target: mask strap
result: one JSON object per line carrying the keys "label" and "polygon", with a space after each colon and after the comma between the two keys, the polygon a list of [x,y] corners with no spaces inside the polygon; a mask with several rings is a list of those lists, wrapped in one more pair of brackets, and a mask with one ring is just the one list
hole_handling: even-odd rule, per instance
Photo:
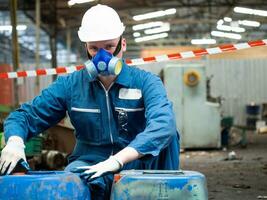
{"label": "mask strap", "polygon": [[84,43],[86,54],[89,60],[92,60],[93,57],[88,53],[87,47],[87,43]]}
{"label": "mask strap", "polygon": [[92,58],[92,57],[89,53],[87,47],[87,43],[85,43],[86,53],[89,60],[93,59]]}
{"label": "mask strap", "polygon": [[92,58],[92,57],[88,52],[87,50],[87,56],[90,61]]}
{"label": "mask strap", "polygon": [[121,46],[122,36],[120,36],[120,39],[113,54],[113,56],[117,56],[117,55],[121,50]]}

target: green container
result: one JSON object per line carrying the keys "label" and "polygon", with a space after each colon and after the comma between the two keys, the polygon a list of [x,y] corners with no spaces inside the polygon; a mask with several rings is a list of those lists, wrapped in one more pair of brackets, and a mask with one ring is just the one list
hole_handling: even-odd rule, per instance
{"label": "green container", "polygon": [[224,117],[221,121],[222,128],[223,127],[228,128],[232,127],[234,122],[234,118],[230,116],[228,117]]}
{"label": "green container", "polygon": [[0,132],[0,150],[2,150],[3,146],[2,140],[3,132]]}
{"label": "green container", "polygon": [[8,106],[0,104],[0,112],[5,113],[9,113],[13,110],[11,106]]}
{"label": "green container", "polygon": [[[39,136],[37,136],[30,139],[30,140],[26,142],[25,147],[26,145],[25,152],[26,156],[33,156],[40,155],[42,150],[43,144],[43,138]],[[0,132],[0,150],[2,150],[4,146],[4,142],[2,142],[3,132]]]}
{"label": "green container", "polygon": [[31,138],[28,142],[27,140],[25,147],[26,145],[25,152],[26,156],[33,156],[40,155],[42,150],[43,144],[42,145],[43,141],[43,138],[39,136],[38,136]]}

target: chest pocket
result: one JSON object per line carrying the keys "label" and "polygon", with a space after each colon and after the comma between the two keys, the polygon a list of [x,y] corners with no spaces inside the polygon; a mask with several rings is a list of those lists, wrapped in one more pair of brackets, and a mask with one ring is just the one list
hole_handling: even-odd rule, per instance
{"label": "chest pocket", "polygon": [[72,107],[71,109],[71,113],[73,124],[76,130],[77,138],[78,139],[84,140],[90,144],[99,144],[99,141],[100,143],[102,138],[101,135],[100,127],[101,121],[101,113],[100,109],[90,108],[84,108]]}
{"label": "chest pocket", "polygon": [[137,134],[143,131],[145,126],[145,117],[144,115],[145,111],[144,107],[139,106],[139,107],[134,108],[130,108],[130,107],[125,106],[123,107],[115,107],[116,117],[118,127],[119,137],[123,142],[128,143],[135,138]]}

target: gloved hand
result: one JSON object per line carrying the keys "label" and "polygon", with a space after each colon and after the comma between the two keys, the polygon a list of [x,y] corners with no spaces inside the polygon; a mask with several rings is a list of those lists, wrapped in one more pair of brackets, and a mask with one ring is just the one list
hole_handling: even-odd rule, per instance
{"label": "gloved hand", "polygon": [[1,175],[10,174],[11,172],[14,168],[19,160],[22,159],[26,161],[25,151],[24,153],[25,146],[22,138],[17,136],[11,136],[8,140],[6,145],[3,149],[1,154],[0,163],[0,169]]}
{"label": "gloved hand", "polygon": [[90,180],[92,180],[101,176],[109,173],[116,172],[122,168],[123,167],[123,163],[113,156],[110,156],[108,159],[95,165],[89,166],[84,166],[78,167],[70,171],[73,171],[71,172],[81,173],[80,176],[85,179]]}

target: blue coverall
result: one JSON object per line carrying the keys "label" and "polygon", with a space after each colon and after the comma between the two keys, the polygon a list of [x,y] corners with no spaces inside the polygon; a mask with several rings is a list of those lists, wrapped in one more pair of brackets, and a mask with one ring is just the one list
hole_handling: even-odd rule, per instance
{"label": "blue coverall", "polygon": [[[75,129],[76,141],[76,145],[69,159],[70,164],[66,168],[67,171],[77,166],[92,165],[107,159],[111,155],[116,153],[127,146],[135,149],[145,156],[140,159],[126,164],[123,169],[158,169],[175,170],[179,168],[179,135],[176,128],[174,115],[171,102],[167,99],[166,92],[161,80],[156,76],[150,73],[135,67],[129,67],[124,63],[122,70],[115,81],[107,91],[98,79],[89,79],[88,73],[85,69],[78,71],[66,76],[61,76],[38,96],[31,101],[23,104],[14,112],[9,115],[4,124],[5,135],[6,139],[13,135],[21,136],[25,141],[32,137],[37,135],[52,126],[57,124],[61,120],[68,114]],[[92,194],[92,199],[107,199],[109,195],[113,177],[111,174],[88,183],[90,189]]]}

